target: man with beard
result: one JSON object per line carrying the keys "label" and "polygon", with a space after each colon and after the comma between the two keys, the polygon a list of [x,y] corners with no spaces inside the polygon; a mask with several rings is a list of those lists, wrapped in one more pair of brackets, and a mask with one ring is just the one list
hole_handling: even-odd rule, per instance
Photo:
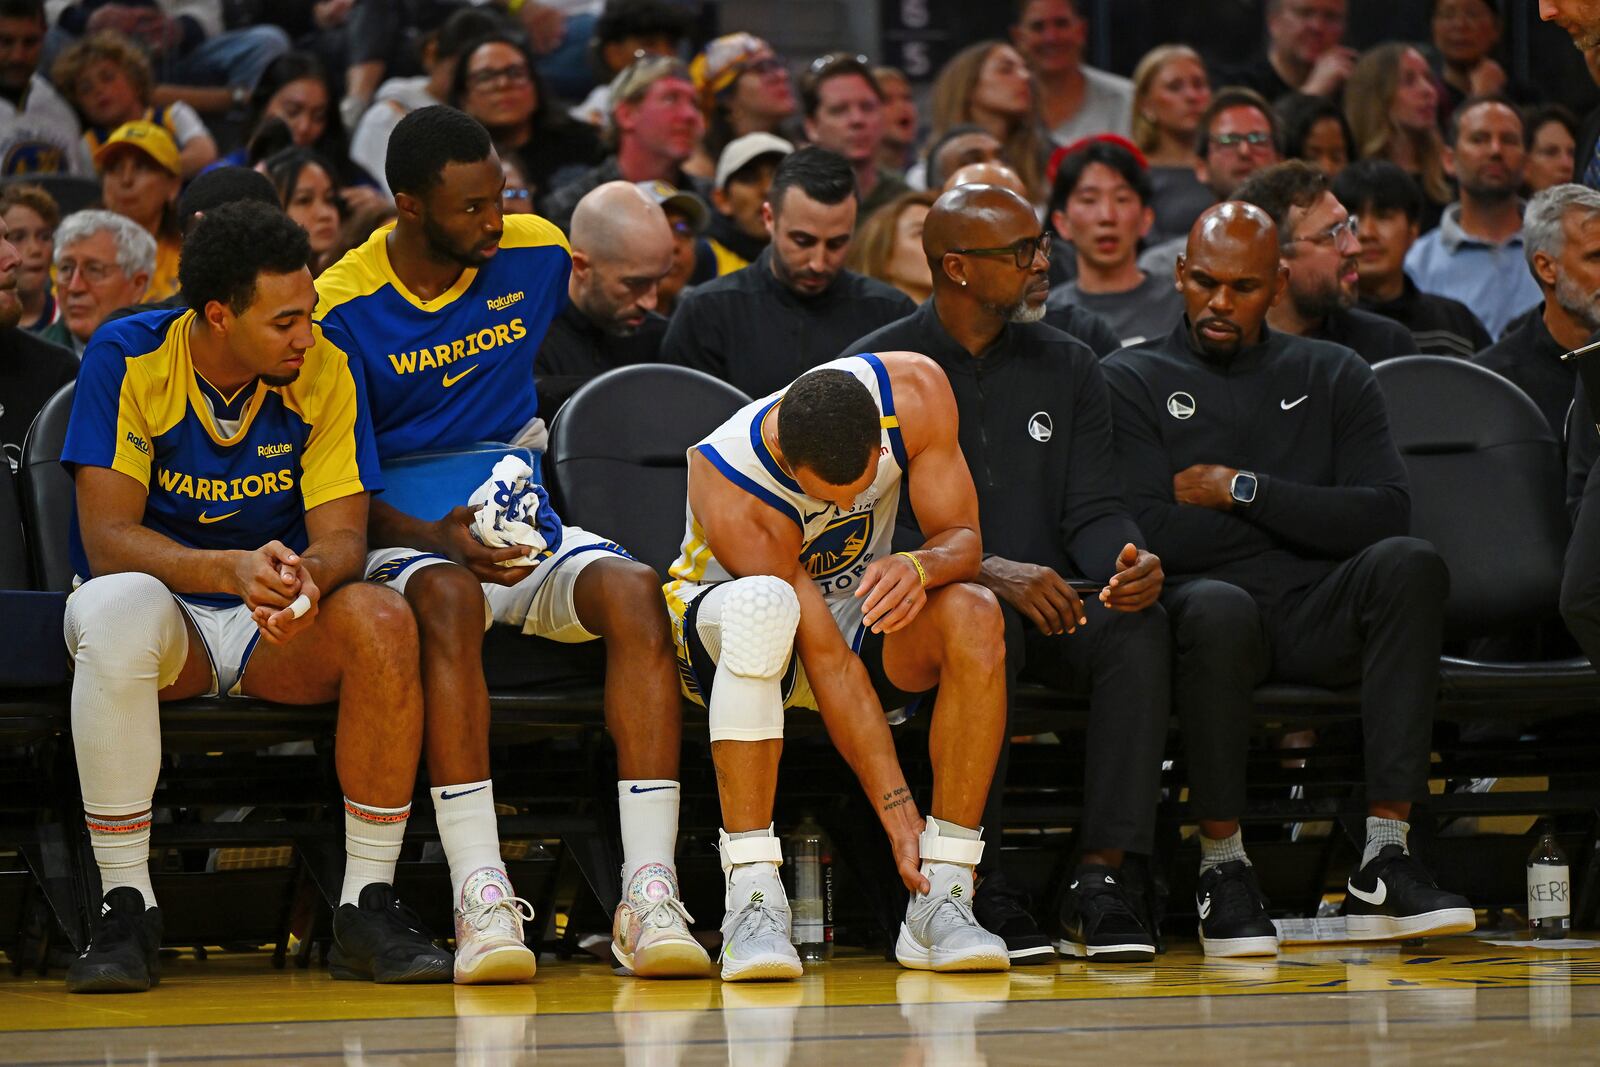
{"label": "man with beard", "polygon": [[1576,382],[1576,368],[1560,358],[1565,352],[1584,346],[1600,327],[1600,193],[1577,184],[1562,184],[1543,191],[1530,200],[1524,216],[1524,239],[1529,268],[1545,299],[1536,313],[1526,316],[1497,343],[1480,352],[1473,360],[1511,380],[1538,404],[1558,441],[1563,440]]}
{"label": "man with beard", "polygon": [[[1126,852],[1150,855],[1169,707],[1170,630],[1158,601],[1162,583],[1161,561],[1142,549],[1143,537],[1127,513],[1114,472],[1109,402],[1095,352],[1041,322],[1051,243],[1025,198],[1010,190],[982,184],[961,186],[943,195],[930,211],[922,239],[933,276],[933,297],[910,315],[856,342],[847,352],[918,351],[940,365],[955,395],[959,444],[977,487],[984,557],[977,580],[999,598],[1006,622],[1008,694],[1020,675],[1090,695],[1087,778],[1079,864],[1062,905],[1059,951],[1095,961],[1150,960],[1155,940],[1120,873]],[[1036,925],[1021,894],[1008,885],[997,848],[980,865],[974,912],[986,928],[1004,938],[1014,964],[1052,960],[1051,940]],[[1009,746],[1004,743],[984,811],[983,825],[1002,828]],[[903,520],[897,542],[915,548],[923,535]],[[1068,579],[1092,584],[1099,596],[1076,592]]]}
{"label": "man with beard", "polygon": [[827,360],[856,339],[911,312],[913,301],[892,287],[844,268],[858,212],[857,186],[851,164],[840,154],[813,146],[793,152],[779,164],[762,211],[771,242],[749,266],[696,287],[682,299],[671,320],[662,347],[662,360],[703,370],[755,397],[765,396]]}
{"label": "man with beard", "polygon": [[1578,49],[1586,51],[1600,47],[1600,0],[1539,0],[1538,9],[1541,20],[1556,23],[1568,32]]}
{"label": "man with beard", "polygon": [[668,320],[656,312],[658,283],[673,269],[674,237],[662,207],[632,183],[616,181],[601,186],[584,196],[574,212],[571,227],[572,270],[567,285],[569,301],[550,325],[534,363],[541,412],[548,419],[583,383],[615,367],[656,361]]}
{"label": "man with beard", "polygon": [[0,0],[0,177],[29,174],[69,173],[92,176],[94,167],[82,138],[79,120],[70,105],[39,66],[49,25],[44,0]]}
{"label": "man with beard", "polygon": [[[526,506],[543,542],[491,548],[472,535],[476,509],[465,506],[470,486],[434,501],[427,516],[410,515],[374,499],[366,577],[401,592],[416,611],[423,667],[425,750],[436,816],[455,894],[456,982],[515,981],[532,978],[536,959],[523,943],[522,921],[533,915],[511,888],[500,854],[489,764],[489,702],[482,662],[482,637],[490,621],[514,625],[526,636],[571,643],[605,639],[606,658],[605,718],[618,750],[620,814],[625,865],[612,949],[618,964],[643,977],[704,974],[710,960],[689,933],[674,874],[681,714],[669,625],[655,572],[608,538],[563,524],[539,489]],[[531,373],[536,350],[565,296],[572,257],[562,233],[540,216],[502,214],[503,171],[486,128],[456,108],[434,106],[411,112],[397,124],[388,147],[387,176],[400,214],[318,278],[320,325],[360,371],[370,398],[379,458],[386,463],[422,451],[463,448],[484,441],[541,449],[545,436]],[[405,475],[403,468],[387,481],[392,490]]]}
{"label": "man with beard", "polygon": [[1358,222],[1333,194],[1324,171],[1300,160],[1291,160],[1257,173],[1237,190],[1233,199],[1258,206],[1272,218],[1280,238],[1282,260],[1288,271],[1287,295],[1268,312],[1268,325],[1285,333],[1331,341],[1352,349],[1369,363],[1421,351],[1408,330],[1392,320],[1354,307],[1358,294]]}
{"label": "man with beard", "polygon": [[1247,65],[1224,74],[1218,84],[1246,86],[1274,103],[1291,94],[1330,97],[1339,95],[1359,56],[1355,50],[1342,45],[1347,13],[1346,0],[1266,0],[1267,51]]}
{"label": "man with beard", "polygon": [[1512,321],[1538,303],[1541,291],[1523,266],[1522,202],[1518,198],[1526,157],[1522,118],[1514,105],[1500,97],[1474,97],[1464,102],[1453,115],[1444,166],[1459,182],[1460,200],[1446,209],[1439,227],[1421,237],[1407,254],[1405,269],[1422,291],[1453,298],[1474,310],[1491,336],[1498,338]]}
{"label": "man with beard", "polygon": [[1360,684],[1368,812],[1365,851],[1348,884],[1345,914],[1352,939],[1419,937],[1474,929],[1474,913],[1465,898],[1440,891],[1406,847],[1411,803],[1425,797],[1448,571],[1432,545],[1406,536],[1411,511],[1405,469],[1390,432],[1381,391],[1370,366],[1344,347],[1271,329],[1266,319],[1289,285],[1276,227],[1259,207],[1231,202],[1210,209],[1196,222],[1177,272],[1187,316],[1165,339],[1119,351],[1103,365],[1111,389],[1118,467],[1135,518],[1169,576],[1162,602],[1175,626],[1174,700],[1189,757],[1191,814],[1200,826],[1202,871],[1197,890],[1202,946],[1209,956],[1272,954],[1278,943],[1240,837],[1253,688],[1265,679],[1326,685]]}

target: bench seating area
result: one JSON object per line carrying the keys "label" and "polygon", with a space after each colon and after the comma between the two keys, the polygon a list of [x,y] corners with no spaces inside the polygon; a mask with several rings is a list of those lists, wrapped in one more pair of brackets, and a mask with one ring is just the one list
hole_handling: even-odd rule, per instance
{"label": "bench seating area", "polygon": [[[333,707],[288,707],[250,700],[193,700],[162,707],[166,762],[156,798],[156,879],[173,945],[274,944],[281,965],[297,932],[302,965],[325,932],[342,862],[342,824],[332,761]],[[65,551],[73,488],[58,459],[71,403],[70,385],[52,400],[32,428],[17,479],[0,474],[0,943],[17,967],[46,965],[53,948],[82,946],[99,887],[83,826],[71,742],[61,616],[72,573]],[[1462,361],[1419,355],[1377,367],[1412,480],[1414,533],[1437,544],[1453,574],[1447,621],[1452,649],[1551,628],[1567,531],[1558,446],[1534,404],[1503,379]],[[1451,887],[1466,891],[1480,907],[1519,907],[1528,835],[1471,833],[1473,818],[1552,816],[1573,864],[1575,925],[1600,918],[1600,739],[1594,728],[1600,681],[1585,660],[1490,661],[1454,655],[1441,660],[1433,797],[1415,818],[1417,849]],[[544,642],[497,629],[487,639],[497,803],[514,880],[538,910],[540,937],[561,952],[577,951],[579,935],[607,929],[619,879],[614,760],[604,729],[601,649]],[[675,554],[684,518],[685,450],[746,400],[737,390],[691,370],[656,365],[625,368],[596,379],[572,398],[557,419],[543,467],[564,519],[615,538],[663,572]],[[1312,915],[1325,890],[1340,885],[1362,828],[1360,729],[1354,692],[1272,683],[1257,692],[1247,837],[1275,911]],[[1010,877],[1031,890],[1047,923],[1051,889],[1069,868],[1083,780],[1083,695],[1027,686],[1015,695],[1012,733],[1035,738],[1013,750],[1004,841]],[[779,831],[810,810],[835,836],[841,891],[835,894],[842,937],[881,942],[899,893],[875,819],[812,715],[793,714],[779,792]],[[715,928],[717,804],[703,709],[685,704],[681,864],[686,898],[705,929]],[[1176,923],[1192,913],[1193,847],[1182,845],[1184,759],[1174,723],[1152,880]],[[421,782],[400,887],[437,931],[449,929],[443,860],[428,856],[432,814]],[[923,721],[897,732],[908,775],[925,803],[929,779]],[[1280,749],[1286,731],[1316,730],[1312,748]],[[276,866],[250,866],[252,854],[276,847]],[[1513,787],[1484,792],[1465,784],[1492,779]]]}

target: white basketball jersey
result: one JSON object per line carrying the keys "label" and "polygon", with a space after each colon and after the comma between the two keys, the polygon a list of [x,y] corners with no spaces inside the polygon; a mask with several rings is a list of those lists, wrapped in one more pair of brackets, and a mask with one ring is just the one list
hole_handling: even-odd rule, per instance
{"label": "white basketball jersey", "polygon": [[[779,465],[761,433],[762,420],[784,394],[783,390],[746,406],[689,451],[699,453],[733,483],[797,525],[802,535],[801,561],[827,602],[842,635],[854,650],[860,646],[863,599],[855,595],[868,564],[891,553],[902,477],[907,461],[887,369],[876,355],[864,354],[837,359],[814,369],[841,369],[855,376],[870,391],[879,409],[881,426],[880,457],[876,479],[848,511],[810,496]],[[675,618],[709,584],[734,578],[713,556],[691,506],[687,510],[685,539],[665,590]]]}

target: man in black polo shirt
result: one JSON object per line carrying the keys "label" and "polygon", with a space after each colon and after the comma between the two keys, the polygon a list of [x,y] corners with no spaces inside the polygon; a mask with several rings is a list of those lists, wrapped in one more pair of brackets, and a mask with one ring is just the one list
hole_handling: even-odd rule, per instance
{"label": "man in black polo shirt", "polygon": [[[922,240],[933,274],[933,297],[910,315],[861,339],[846,352],[912,350],[933,358],[946,372],[958,404],[960,445],[978,490],[985,558],[979,580],[1000,598],[1006,616],[1008,685],[1020,674],[1090,695],[1086,795],[1081,860],[1062,906],[1060,952],[1096,960],[1149,960],[1155,944],[1119,872],[1125,852],[1151,853],[1170,698],[1170,631],[1158,600],[1162,582],[1161,562],[1143,548],[1143,538],[1126,511],[1115,476],[1109,404],[1097,357],[1086,345],[1042,323],[1048,285],[1048,241],[1026,199],[996,185],[965,185],[944,194],[929,211]],[[980,921],[1007,940],[1014,961],[1025,962],[1050,948],[997,869],[999,849],[993,849],[974,903]],[[985,826],[1000,827],[1009,746],[1003,748],[985,812]],[[1068,578],[1090,582],[1100,593],[1079,598]]]}
{"label": "man in black polo shirt", "polygon": [[22,314],[22,306],[16,292],[17,277],[22,255],[7,239],[5,222],[0,218],[0,447],[6,462],[0,462],[0,477],[9,477],[19,466],[22,443],[34,418],[45,403],[61,386],[76,379],[78,360],[72,352],[40,339],[18,327]]}
{"label": "man in black polo shirt", "polygon": [[[657,287],[674,263],[674,238],[662,207],[632,183],[617,181],[598,186],[578,202],[571,221],[572,268],[568,281],[568,303],[552,322],[534,362],[541,414],[548,421],[567,398],[588,380],[619,366],[657,361],[667,319],[656,313]],[[702,216],[706,209],[696,201]]]}
{"label": "man in black polo shirt", "polygon": [[811,146],[787,156],[776,171],[762,212],[773,241],[748,268],[715,279],[686,294],[673,316],[662,347],[663,359],[705,371],[757,398],[772,393],[814,367],[835,357],[849,342],[908,313],[914,306],[908,297],[888,285],[844,269],[858,209],[854,171],[841,155]]}
{"label": "man in black polo shirt", "polygon": [[1523,247],[1532,273],[1543,295],[1543,304],[1513,325],[1500,341],[1478,353],[1474,361],[1513,381],[1542,409],[1557,440],[1563,442],[1576,381],[1575,366],[1560,359],[1565,352],[1582,347],[1600,327],[1600,198],[1600,193],[1577,184],[1563,184],[1544,190],[1530,200],[1524,212]]}
{"label": "man in black polo shirt", "polygon": [[1390,433],[1382,396],[1372,370],[1349,348],[1273,330],[1266,319],[1289,285],[1275,224],[1259,207],[1227,201],[1200,216],[1177,268],[1187,316],[1166,339],[1121,350],[1103,364],[1112,395],[1118,467],[1135,516],[1170,577],[1163,603],[1173,620],[1177,658],[1174,694],[1190,762],[1190,805],[1201,831],[1202,873],[1197,892],[1203,948],[1213,956],[1275,953],[1277,942],[1239,836],[1253,688],[1266,678],[1326,685],[1360,684],[1368,808],[1365,852],[1347,887],[1345,914],[1353,939],[1414,937],[1473,929],[1473,912],[1465,898],[1440,891],[1406,848],[1411,802],[1425,795],[1448,572],[1432,545],[1408,537],[1410,503],[1405,470]]}
{"label": "man in black polo shirt", "polygon": [[1469,358],[1493,341],[1475,314],[1463,304],[1448,297],[1422,292],[1404,271],[1404,259],[1420,233],[1423,199],[1418,183],[1394,162],[1373,158],[1349,164],[1333,181],[1332,191],[1341,204],[1359,218],[1358,308],[1393,320],[1410,331],[1421,353]]}
{"label": "man in black polo shirt", "polygon": [[1301,160],[1289,160],[1256,173],[1237,190],[1233,199],[1259,206],[1274,222],[1282,244],[1281,257],[1289,272],[1285,297],[1270,309],[1267,320],[1273,330],[1343,344],[1371,363],[1420,351],[1411,333],[1394,321],[1354,307],[1358,290],[1359,222],[1333,194],[1325,172]]}

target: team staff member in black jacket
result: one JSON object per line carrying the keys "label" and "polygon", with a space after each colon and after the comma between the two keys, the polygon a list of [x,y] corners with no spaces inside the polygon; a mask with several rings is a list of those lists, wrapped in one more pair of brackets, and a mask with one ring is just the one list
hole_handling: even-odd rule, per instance
{"label": "team staff member in black jacket", "polygon": [[696,287],[681,300],[662,343],[662,360],[702,370],[757,398],[776,392],[807,371],[831,359],[853,339],[897,319],[915,307],[909,298],[892,287],[843,268],[857,219],[858,197],[854,171],[842,155],[810,146],[785,157],[776,170],[763,211],[772,242],[749,266]]}
{"label": "team staff member in black jacket", "polygon": [[1465,898],[1440,891],[1406,849],[1410,803],[1425,794],[1448,571],[1431,545],[1408,537],[1410,505],[1405,471],[1389,430],[1383,399],[1371,369],[1350,349],[1269,329],[1266,315],[1287,289],[1277,229],[1265,211],[1229,201],[1202,214],[1177,265],[1186,318],[1165,340],[1122,350],[1103,364],[1113,399],[1118,466],[1136,518],[1172,579],[1163,603],[1174,620],[1177,654],[1175,699],[1191,763],[1190,797],[1202,834],[1202,874],[1197,892],[1203,948],[1212,955],[1275,953],[1277,943],[1239,837],[1252,688],[1265,678],[1333,685],[1361,683],[1368,815],[1365,854],[1349,881],[1345,910],[1353,938],[1412,937],[1473,929],[1474,915]]}
{"label": "team staff member in black jacket", "polygon": [[[1162,569],[1127,512],[1114,471],[1109,401],[1096,356],[1085,344],[1041,323],[1048,286],[1049,241],[1025,198],[994,185],[964,185],[944,194],[929,212],[922,239],[934,280],[933,297],[910,315],[857,341],[847,352],[909,350],[926,354],[945,369],[958,405],[960,445],[978,490],[985,558],[979,580],[1000,598],[1007,620],[1007,682],[1014,685],[1018,673],[1091,694],[1083,854],[1062,908],[1061,953],[1101,960],[1149,960],[1155,945],[1119,874],[1125,851],[1150,854],[1170,699],[1170,629],[1159,603]],[[1004,938],[1017,962],[1049,955],[1049,946],[991,861],[976,894],[979,920]],[[1004,825],[1000,807],[1009,747],[1003,748],[983,820],[991,828]],[[1101,594],[1079,599],[1067,579],[1088,578]]]}

